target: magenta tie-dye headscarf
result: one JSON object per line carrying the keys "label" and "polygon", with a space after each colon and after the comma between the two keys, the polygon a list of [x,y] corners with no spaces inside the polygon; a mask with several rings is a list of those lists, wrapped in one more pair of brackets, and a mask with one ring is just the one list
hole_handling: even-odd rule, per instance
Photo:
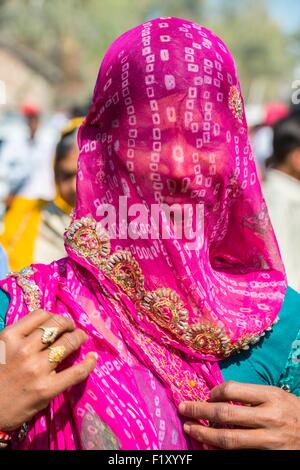
{"label": "magenta tie-dye headscarf", "polygon": [[[66,360],[68,366],[92,349],[100,354],[97,367],[85,384],[74,387],[56,399],[32,422],[27,437],[16,447],[31,448],[56,448],[184,449],[198,446],[185,437],[176,407],[181,400],[207,400],[210,389],[223,381],[218,362],[255,342],[276,320],[286,289],[284,270],[273,231],[257,177],[253,155],[249,144],[243,101],[234,61],[226,45],[213,33],[193,22],[167,17],[149,21],[125,33],[112,44],[104,57],[96,83],[91,109],[79,132],[80,155],[78,168],[76,208],[65,238],[68,257],[48,266],[37,265],[5,281],[4,286],[14,296],[7,316],[9,324],[39,306],[52,312],[69,315],[90,335],[77,358]],[[176,204],[173,215],[166,212],[166,205]],[[176,225],[175,220],[183,208],[184,218]],[[197,233],[198,219],[202,222]]]}

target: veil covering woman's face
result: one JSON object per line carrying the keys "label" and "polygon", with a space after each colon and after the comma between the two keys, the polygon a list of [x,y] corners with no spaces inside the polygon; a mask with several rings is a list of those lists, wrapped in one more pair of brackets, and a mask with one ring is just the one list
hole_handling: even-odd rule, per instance
{"label": "veil covering woman's face", "polygon": [[[151,212],[152,208],[159,206],[162,225],[170,238],[159,235],[159,240],[153,238],[150,230],[143,236],[133,238],[120,230],[110,241],[112,250],[125,250],[134,256],[145,278],[144,282],[148,289],[173,289],[185,302],[191,324],[210,324],[215,322],[229,334],[241,338],[249,327],[257,331],[275,318],[281,304],[286,286],[284,271],[276,241],[257,176],[255,163],[249,142],[242,95],[234,61],[227,46],[209,30],[192,22],[174,18],[159,18],[146,23],[120,36],[109,48],[102,62],[96,84],[91,109],[79,133],[80,156],[77,184],[77,202],[74,218],[79,219],[88,215],[103,223],[101,208],[109,204],[121,218],[122,231],[130,219],[129,211],[124,216],[123,203],[129,208],[137,204]],[[179,221],[189,229],[178,239],[173,216],[166,220],[163,204],[175,205],[177,212],[189,204],[188,217]],[[187,243],[197,223],[196,209],[202,207],[201,243],[193,246]],[[126,266],[127,274],[122,274],[125,279],[131,268]]]}
{"label": "veil covering woman's face", "polygon": [[[119,168],[123,166],[126,173],[130,173],[139,186],[141,192],[145,198],[168,203],[177,202],[195,202],[208,200],[211,204],[220,197],[216,192],[214,196],[207,189],[219,185],[221,194],[226,178],[234,176],[226,173],[227,162],[232,155],[232,141],[227,132],[232,124],[236,129],[240,124],[228,108],[226,116],[220,112],[221,105],[228,97],[230,84],[237,81],[234,63],[230,63],[232,70],[226,76],[223,56],[225,48],[220,41],[220,53],[211,52],[207,46],[211,43],[205,36],[205,30],[192,30],[195,35],[200,33],[190,47],[185,47],[181,37],[176,38],[177,31],[182,37],[189,33],[190,24],[176,27],[174,22],[167,27],[168,23],[162,21],[155,30],[152,29],[152,46],[142,46],[149,43],[150,34],[137,39],[128,33],[126,40],[129,48],[125,51],[121,49],[112,51],[120,65],[103,62],[102,69],[107,69],[104,74],[100,73],[98,81],[105,80],[103,91],[107,98],[106,102],[113,101],[102,114],[99,123],[104,132],[112,133],[112,157]],[[96,116],[95,120],[90,113],[89,121],[95,124],[99,120],[96,109]],[[237,90],[237,97],[242,107],[242,99]],[[118,40],[110,49],[117,49]],[[121,85],[119,91],[115,91],[114,86]],[[216,69],[218,78],[212,78]],[[114,61],[111,55],[109,62]]]}
{"label": "veil covering woman's face", "polygon": [[[85,124],[81,130],[80,142],[94,140],[98,155],[86,168],[83,145],[78,184],[77,214],[94,214],[103,201],[117,206],[119,197],[125,195],[129,203],[138,201],[149,204],[157,203],[202,205],[204,212],[203,234],[207,251],[201,255],[208,257],[213,267],[235,273],[275,267],[282,271],[282,265],[259,185],[253,155],[249,143],[243,101],[234,61],[226,45],[210,31],[194,23],[174,18],[162,18],[144,24],[120,36],[107,51],[101,66],[94,92],[93,103]],[[192,218],[189,222],[193,227],[196,221]],[[88,179],[90,188],[84,183]]]}
{"label": "veil covering woman's face", "polygon": [[[189,125],[185,124],[184,119],[185,112],[184,105],[188,98],[182,89],[178,94],[174,94],[155,100],[155,108],[161,112],[152,114],[150,106],[138,102],[135,107],[138,124],[137,129],[137,136],[134,149],[134,175],[145,197],[151,196],[154,201],[170,204],[175,203],[195,203],[198,199],[196,195],[199,190],[205,191],[205,183],[203,175],[210,176],[208,147],[197,150],[195,146],[194,137]],[[119,140],[119,147],[116,155],[119,161],[118,166],[131,167],[131,161],[128,157],[127,144],[127,135],[122,135]],[[225,147],[222,156],[214,173],[216,181],[226,163]],[[203,128],[203,117],[199,109],[194,109],[193,117],[199,128]],[[153,144],[156,133],[161,139],[159,143],[160,153],[153,151]],[[128,123],[128,116],[123,112],[120,116],[120,128],[124,128]],[[214,161],[218,152],[217,143],[217,135],[211,145]],[[159,121],[159,127],[153,127],[153,120]]]}

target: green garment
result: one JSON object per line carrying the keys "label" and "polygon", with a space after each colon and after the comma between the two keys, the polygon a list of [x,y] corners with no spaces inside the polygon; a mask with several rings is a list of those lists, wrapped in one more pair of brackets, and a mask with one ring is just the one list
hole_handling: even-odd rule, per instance
{"label": "green garment", "polygon": [[6,314],[9,306],[10,298],[8,294],[1,289],[0,290],[0,331],[4,328],[5,324]]}
{"label": "green garment", "polygon": [[[279,316],[279,321],[273,328],[272,332],[266,332],[266,335],[255,345],[248,350],[244,350],[221,362],[220,365],[225,381],[232,380],[248,383],[279,386],[288,385],[292,392],[300,396],[300,358],[297,363],[297,359],[300,355],[300,296],[294,289],[288,288],[286,294]],[[287,376],[287,369],[292,370]]]}

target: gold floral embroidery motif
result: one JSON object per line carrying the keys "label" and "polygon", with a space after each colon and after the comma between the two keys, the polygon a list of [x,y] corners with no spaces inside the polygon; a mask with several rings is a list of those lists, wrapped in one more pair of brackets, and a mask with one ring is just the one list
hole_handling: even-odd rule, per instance
{"label": "gold floral embroidery motif", "polygon": [[95,220],[90,217],[83,218],[79,220],[75,220],[70,226],[66,233],[66,240],[69,245],[83,256],[91,259],[97,266],[102,267],[104,258],[108,256],[110,252],[110,242],[108,234],[101,226],[97,225]]}
{"label": "gold floral embroidery motif", "polygon": [[242,122],[243,111],[241,94],[237,86],[236,87],[235,85],[230,87],[228,101],[229,108],[232,112],[235,118],[240,122]]}
{"label": "gold floral embroidery motif", "polygon": [[191,345],[191,347],[197,351],[207,355],[230,355],[230,338],[224,334],[223,328],[218,328],[208,323],[207,324],[203,323],[204,324],[195,324],[189,327],[185,334],[182,336],[185,342]]}
{"label": "gold floral embroidery motif", "polygon": [[127,251],[118,251],[109,257],[105,266],[104,270],[127,294],[130,298],[141,297],[144,295],[144,278],[141,270],[137,262],[133,257],[131,253]]}
{"label": "gold floral embroidery motif", "polygon": [[186,329],[188,325],[187,321],[188,319],[188,312],[177,293],[176,293],[171,289],[167,288],[163,288],[152,292],[147,292],[144,297],[142,302],[148,311],[149,316],[157,323],[161,326],[168,329],[174,330],[174,332],[180,332]]}
{"label": "gold floral embroidery motif", "polygon": [[79,220],[75,220],[70,226],[65,235],[66,243],[89,262],[93,263],[97,266],[125,292],[141,311],[145,312],[149,319],[179,338],[186,346],[199,353],[210,356],[226,357],[242,349],[248,349],[250,344],[255,344],[265,334],[257,335],[246,335],[233,343],[223,328],[218,327],[212,323],[189,324],[189,315],[188,310],[177,293],[169,288],[163,288],[152,291],[146,291],[144,287],[144,276],[137,261],[130,252],[123,250],[110,254],[110,242],[108,233],[91,217],[84,217]]}
{"label": "gold floral embroidery motif", "polygon": [[16,277],[17,284],[20,286],[23,291],[24,295],[24,300],[29,312],[31,312],[41,307],[41,292],[35,281],[29,278],[34,275],[35,270],[30,266],[25,268],[18,273],[12,273],[13,276]]}

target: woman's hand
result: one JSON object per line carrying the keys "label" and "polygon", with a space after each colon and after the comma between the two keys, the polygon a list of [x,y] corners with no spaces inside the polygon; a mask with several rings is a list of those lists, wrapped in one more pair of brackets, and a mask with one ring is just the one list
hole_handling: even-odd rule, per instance
{"label": "woman's hand", "polygon": [[1,351],[6,353],[5,364],[0,359],[0,388],[1,392],[0,415],[0,431],[9,432],[18,428],[25,422],[29,420],[48,405],[51,400],[69,387],[85,380],[96,365],[96,353],[89,353],[82,362],[57,373],[55,371],[57,364],[49,362],[49,344],[43,344],[42,340],[43,332],[40,327],[57,328],[57,337],[51,347],[63,346],[64,358],[80,348],[87,338],[86,334],[81,330],[76,330],[73,322],[69,319],[59,315],[52,315],[42,310],[38,310],[23,318],[13,325],[7,327],[0,333]]}
{"label": "woman's hand", "polygon": [[[189,436],[203,443],[222,449],[240,449],[293,450],[300,449],[300,398],[277,387],[245,384],[229,381],[212,389],[209,402],[184,402],[179,405],[179,413],[195,421],[185,422],[184,429]],[[205,419],[217,427],[206,427],[196,423],[200,419]],[[225,403],[229,401],[240,402],[249,406],[242,406]],[[233,429],[225,429],[226,425],[234,426]]]}

